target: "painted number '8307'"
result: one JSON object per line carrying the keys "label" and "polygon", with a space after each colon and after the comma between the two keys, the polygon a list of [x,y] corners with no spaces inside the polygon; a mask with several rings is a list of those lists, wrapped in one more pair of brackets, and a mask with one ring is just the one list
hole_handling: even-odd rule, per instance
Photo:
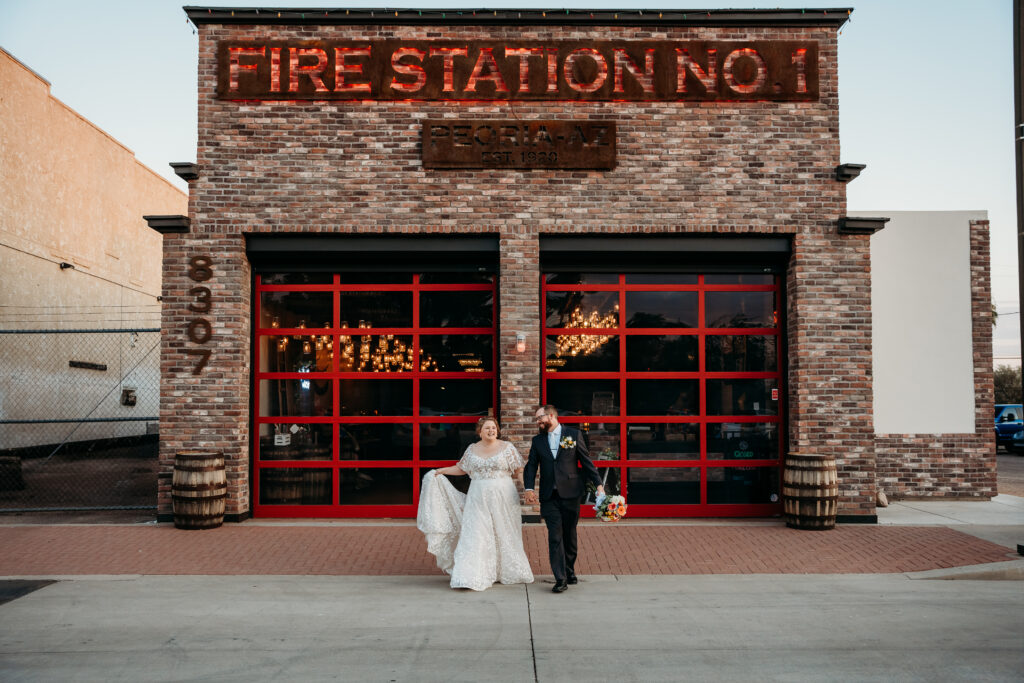
{"label": "painted number '8307'", "polygon": [[[203,317],[196,317],[189,321],[187,327],[187,337],[190,342],[200,347],[204,346],[209,343],[212,337],[212,327],[208,319]],[[191,300],[188,305],[188,310],[195,313],[205,314],[210,312],[212,305],[212,296],[210,288],[204,285],[195,285],[188,290]],[[201,283],[208,281],[213,277],[212,260],[209,256],[200,255],[192,257],[189,261],[188,278],[194,282]],[[192,375],[199,375],[208,363],[212,353],[210,348],[191,348],[187,347],[183,350],[187,355],[197,356],[198,360],[192,371]]]}

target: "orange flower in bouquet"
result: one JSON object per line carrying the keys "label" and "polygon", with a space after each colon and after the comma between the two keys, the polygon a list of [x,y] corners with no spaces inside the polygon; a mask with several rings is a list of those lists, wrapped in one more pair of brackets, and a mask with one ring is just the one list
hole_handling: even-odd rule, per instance
{"label": "orange flower in bouquet", "polygon": [[626,499],[620,495],[600,497],[594,507],[598,519],[607,522],[616,522],[626,515],[627,509]]}

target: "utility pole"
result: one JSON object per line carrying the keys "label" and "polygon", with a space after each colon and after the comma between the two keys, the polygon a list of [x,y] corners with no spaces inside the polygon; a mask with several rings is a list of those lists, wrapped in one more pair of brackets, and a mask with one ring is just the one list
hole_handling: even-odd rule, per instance
{"label": "utility pole", "polygon": [[[1018,253],[1018,276],[1019,302],[1024,302],[1024,186],[1024,134],[1024,87],[1022,87],[1024,54],[1024,12],[1022,12],[1022,0],[1013,0],[1013,18],[1014,46],[1013,50],[1014,64],[1014,107],[1015,111],[1014,138],[1016,173],[1016,194]],[[1024,324],[1021,324],[1021,349],[1024,350]],[[1022,392],[1024,392],[1024,373],[1022,373]]]}

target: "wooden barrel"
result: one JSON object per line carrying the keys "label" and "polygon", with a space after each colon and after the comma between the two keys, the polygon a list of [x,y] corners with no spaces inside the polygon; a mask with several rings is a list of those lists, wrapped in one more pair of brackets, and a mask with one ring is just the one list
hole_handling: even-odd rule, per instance
{"label": "wooden barrel", "polygon": [[277,505],[296,504],[301,503],[303,487],[303,470],[296,468],[268,468],[260,470],[261,483],[261,503]]}
{"label": "wooden barrel", "polygon": [[303,450],[305,459],[314,460],[332,460],[331,445],[314,445],[310,444],[305,446]]}
{"label": "wooden barrel", "polygon": [[838,480],[835,462],[832,456],[798,453],[790,453],[785,457],[783,485],[784,513],[787,527],[810,530],[827,530],[834,529],[838,504]]}
{"label": "wooden barrel", "polygon": [[176,453],[172,481],[172,499],[174,523],[178,529],[210,529],[220,527],[223,523],[227,493],[225,463],[221,453],[208,451],[185,451]]}

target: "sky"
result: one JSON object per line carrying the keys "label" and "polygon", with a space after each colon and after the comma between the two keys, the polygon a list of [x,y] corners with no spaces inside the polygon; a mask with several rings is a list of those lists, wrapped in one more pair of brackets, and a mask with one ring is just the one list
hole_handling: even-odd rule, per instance
{"label": "sky", "polygon": [[[902,210],[987,210],[991,223],[993,300],[1000,315],[994,335],[995,364],[1020,363],[1013,118],[1012,0],[863,0],[840,3],[709,1],[682,4],[606,2],[451,2],[409,2],[401,7],[652,8],[850,7],[854,10],[839,37],[841,162],[867,164],[865,171],[848,186],[849,210],[878,212]],[[51,83],[51,94],[134,151],[139,160],[187,192],[187,185],[173,174],[168,162],[195,161],[197,134],[197,37],[178,0],[90,1],[0,0],[0,46]],[[384,7],[389,3],[360,2],[353,5],[279,0],[265,5],[277,7],[321,6]],[[225,0],[208,3],[192,2],[198,5],[252,7],[262,3]]]}

